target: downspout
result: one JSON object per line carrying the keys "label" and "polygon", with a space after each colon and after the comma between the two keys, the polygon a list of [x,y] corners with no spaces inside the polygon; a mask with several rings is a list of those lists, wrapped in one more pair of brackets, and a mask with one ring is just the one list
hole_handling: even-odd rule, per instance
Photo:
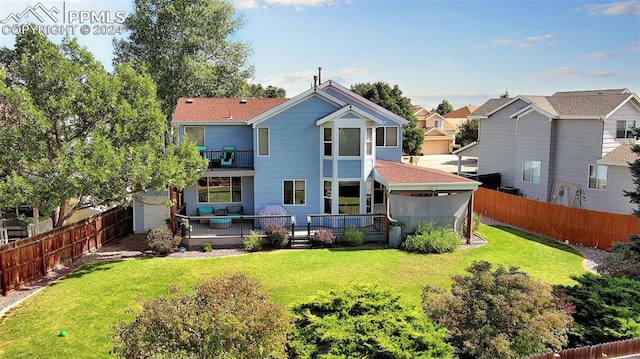
{"label": "downspout", "polygon": [[386,216],[390,223],[390,224],[399,225],[400,223],[398,220],[391,218],[389,213],[390,211],[389,202],[390,200],[388,195],[392,192],[391,191],[387,189],[386,194],[387,194],[386,209]]}

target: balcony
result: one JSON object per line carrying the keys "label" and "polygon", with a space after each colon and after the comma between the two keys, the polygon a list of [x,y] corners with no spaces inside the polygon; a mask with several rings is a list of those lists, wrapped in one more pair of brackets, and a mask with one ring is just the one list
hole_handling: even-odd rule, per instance
{"label": "balcony", "polygon": [[228,170],[249,169],[253,169],[253,150],[232,150],[200,150],[200,153],[204,158],[209,160],[208,170]]}

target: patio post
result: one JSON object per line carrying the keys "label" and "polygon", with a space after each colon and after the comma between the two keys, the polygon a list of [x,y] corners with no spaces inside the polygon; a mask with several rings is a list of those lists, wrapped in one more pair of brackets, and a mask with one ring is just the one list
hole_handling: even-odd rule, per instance
{"label": "patio post", "polygon": [[466,232],[465,234],[467,239],[466,243],[471,245],[471,237],[473,232],[472,225],[473,221],[472,220],[473,212],[474,192],[472,192],[467,207],[467,215]]}

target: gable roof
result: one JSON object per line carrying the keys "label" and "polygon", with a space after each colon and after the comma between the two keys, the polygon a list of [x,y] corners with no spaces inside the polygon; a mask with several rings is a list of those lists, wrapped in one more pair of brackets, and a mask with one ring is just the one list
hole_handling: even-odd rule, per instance
{"label": "gable roof", "polygon": [[605,165],[624,166],[628,167],[630,162],[631,164],[639,158],[639,154],[632,152],[632,145],[628,143],[619,146],[597,161],[598,164]]}
{"label": "gable roof", "polygon": [[431,114],[429,113],[432,113],[422,106],[418,105],[412,105],[414,117],[415,116],[425,116]]}
{"label": "gable roof", "polygon": [[374,170],[374,178],[379,182],[386,186],[389,190],[474,190],[478,188],[479,182],[459,176],[437,169],[421,167],[413,165],[393,162],[382,160],[376,160]]}
{"label": "gable roof", "polygon": [[262,113],[287,101],[289,99],[281,98],[251,98],[247,99],[235,98],[188,98],[182,97],[178,99],[177,104],[172,116],[172,120],[176,122],[202,122],[204,121],[245,122],[261,113]]}
{"label": "gable roof", "polygon": [[561,92],[557,92],[550,96],[534,96],[524,95],[518,96],[512,99],[492,99],[488,101],[470,115],[474,117],[487,117],[493,114],[517,101],[523,101],[530,104],[517,113],[520,114],[530,110],[538,111],[555,119],[569,119],[573,118],[596,119],[605,119],[627,102],[634,98],[640,108],[640,99],[634,94],[625,89],[614,89],[612,90],[596,90]]}
{"label": "gable roof", "polygon": [[444,115],[444,118],[466,118],[480,106],[474,106],[468,105],[455,110]]}
{"label": "gable roof", "polygon": [[339,118],[349,113],[354,114],[359,117],[368,119],[372,121],[378,125],[383,125],[383,121],[369,114],[357,107],[350,105],[346,105],[322,117],[316,121],[316,125],[319,126],[325,123]]}

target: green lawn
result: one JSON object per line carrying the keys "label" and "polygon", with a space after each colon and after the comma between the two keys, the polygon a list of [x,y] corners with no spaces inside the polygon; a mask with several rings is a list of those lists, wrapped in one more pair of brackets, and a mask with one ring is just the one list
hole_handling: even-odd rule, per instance
{"label": "green lawn", "polygon": [[[551,284],[571,284],[570,276],[584,273],[581,256],[568,247],[519,232],[496,227],[482,226],[479,233],[490,242],[480,248],[462,250],[442,255],[416,255],[392,249],[358,250],[283,250],[232,257],[205,259],[181,259],[159,258],[88,264],[27,300],[22,306],[9,312],[0,322],[0,358],[107,358],[111,347],[110,333],[119,320],[133,318],[124,308],[138,308],[136,300],[139,295],[149,300],[165,292],[168,285],[178,283],[187,289],[194,281],[218,274],[241,271],[260,280],[275,301],[288,304],[323,291],[358,283],[372,283],[399,295],[405,304],[419,306],[422,287],[426,284],[449,288],[451,274],[460,273],[474,260],[486,260],[497,264],[516,265],[533,276]],[[68,333],[66,337],[57,337],[63,328]]]}

